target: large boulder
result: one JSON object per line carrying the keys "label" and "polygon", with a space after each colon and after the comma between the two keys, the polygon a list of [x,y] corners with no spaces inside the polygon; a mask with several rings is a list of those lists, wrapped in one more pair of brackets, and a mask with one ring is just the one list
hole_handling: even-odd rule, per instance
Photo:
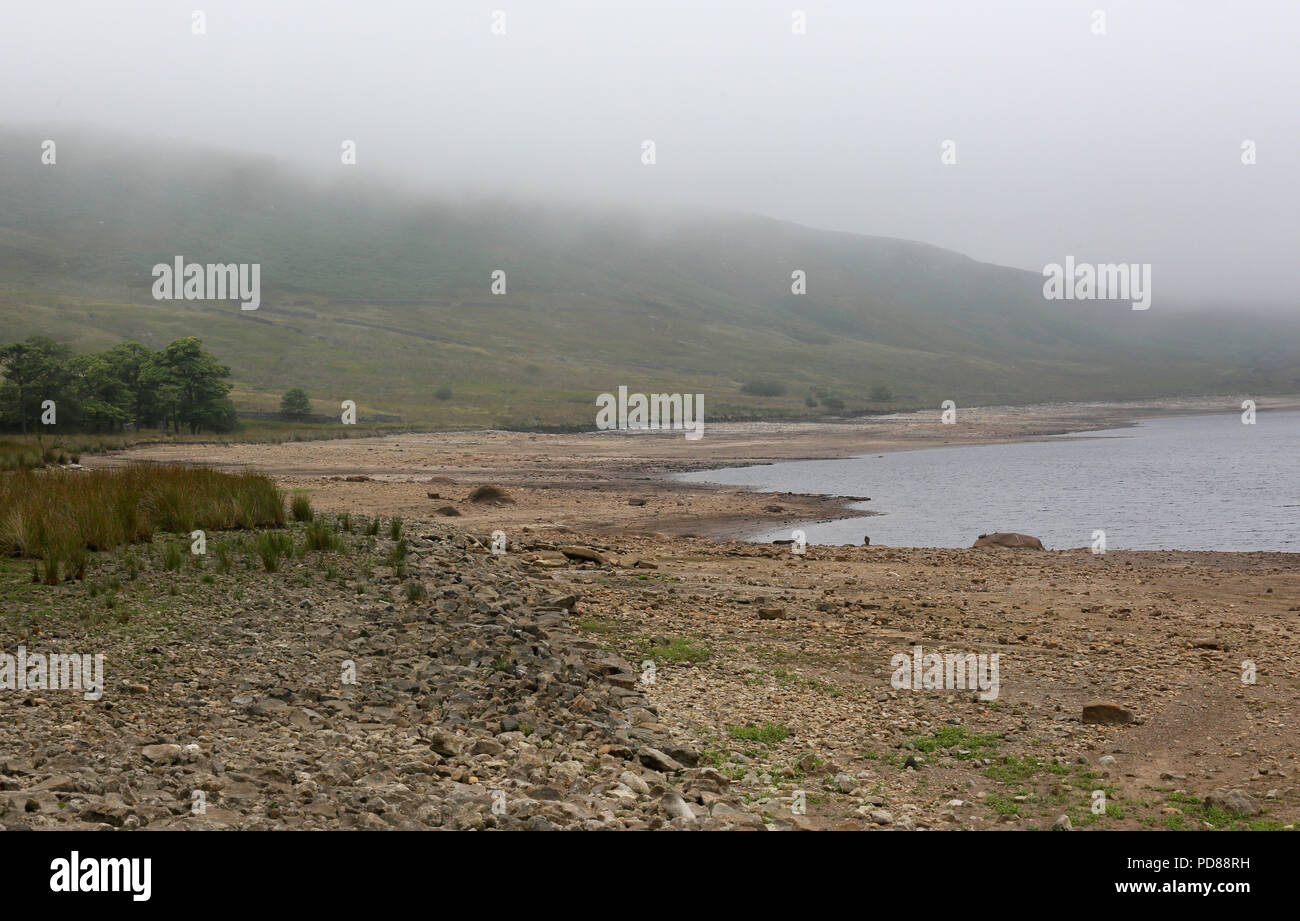
{"label": "large boulder", "polygon": [[1044,549],[1040,539],[1024,534],[1005,532],[980,535],[974,544],[974,548],[989,547],[1027,548],[1040,550]]}
{"label": "large boulder", "polygon": [[1231,814],[1250,816],[1258,815],[1264,811],[1255,799],[1240,789],[1231,789],[1210,794],[1205,800],[1205,805],[1212,808],[1218,808]]}

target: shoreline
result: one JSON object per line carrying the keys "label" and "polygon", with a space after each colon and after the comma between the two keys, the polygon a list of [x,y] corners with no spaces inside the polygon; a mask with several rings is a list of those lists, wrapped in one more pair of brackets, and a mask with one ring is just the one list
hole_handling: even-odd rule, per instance
{"label": "shoreline", "polygon": [[[449,523],[488,530],[559,529],[579,533],[695,536],[724,541],[813,522],[872,517],[870,510],[851,508],[857,497],[754,490],[726,485],[678,482],[676,474],[806,460],[821,460],[936,447],[1017,443],[1132,426],[1145,419],[1236,411],[1238,404],[1219,396],[1168,400],[959,408],[956,425],[941,425],[938,410],[896,414],[838,423],[721,423],[706,427],[704,439],[689,441],[675,433],[630,435],[614,432],[559,434],[496,431],[424,433],[274,444],[154,445],[86,459],[87,466],[109,466],[138,461],[195,464],[268,473],[287,491],[306,491],[321,510],[426,517],[448,516]],[[467,493],[479,484],[505,488],[514,502],[492,505],[470,502]],[[1300,409],[1300,397],[1260,398],[1259,412]]]}

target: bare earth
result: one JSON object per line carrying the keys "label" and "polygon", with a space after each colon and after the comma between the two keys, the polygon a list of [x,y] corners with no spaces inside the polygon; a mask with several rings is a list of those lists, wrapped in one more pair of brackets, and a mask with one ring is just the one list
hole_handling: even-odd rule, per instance
{"label": "bare earth", "polygon": [[[700,442],[675,435],[456,433],[268,445],[150,446],[88,465],[139,461],[198,463],[267,472],[289,490],[307,490],[318,511],[403,517],[419,527],[470,533],[487,548],[492,531],[505,531],[511,552],[582,597],[571,618],[580,633],[634,662],[654,661],[653,682],[641,685],[666,727],[729,776],[747,804],[773,827],[1047,827],[1066,814],[1076,828],[1287,827],[1300,817],[1298,771],[1300,563],[1295,554],[904,549],[879,547],[813,547],[800,556],[787,547],[741,543],[747,532],[845,515],[844,498],[754,493],[671,483],[664,476],[684,470],[934,446],[1016,440],[1121,425],[1141,416],[1239,410],[1240,398],[1136,405],[1069,405],[961,410],[957,425],[939,425],[938,411],[836,425],[708,425]],[[927,652],[999,655],[1001,691],[995,702],[978,701],[971,690],[899,690],[891,686],[891,658],[919,645]],[[1132,714],[1131,723],[1109,727],[1081,721],[1084,705],[1110,701]],[[1242,790],[1262,812],[1208,808],[1202,798],[1232,788]],[[535,549],[540,544],[593,547],[608,561],[581,564]],[[471,489],[487,484],[503,488],[513,503],[467,502]],[[1297,407],[1299,400],[1259,400],[1260,410]],[[1092,812],[1096,789],[1105,791],[1104,816]],[[791,811],[802,792],[808,814]],[[1253,662],[1254,683],[1242,679]]]}

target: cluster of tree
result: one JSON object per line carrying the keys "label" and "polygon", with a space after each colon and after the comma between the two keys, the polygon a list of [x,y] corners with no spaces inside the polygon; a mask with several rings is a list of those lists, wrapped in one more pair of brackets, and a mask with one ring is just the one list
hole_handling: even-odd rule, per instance
{"label": "cluster of tree", "polygon": [[0,347],[0,426],[25,432],[39,429],[47,400],[54,403],[57,430],[114,431],[127,427],[172,429],[177,432],[230,431],[236,426],[235,408],[228,396],[230,369],[202,349],[199,338],[183,337],[156,351],[135,342],[123,342],[101,353],[72,354],[71,350],[47,337],[37,336]]}

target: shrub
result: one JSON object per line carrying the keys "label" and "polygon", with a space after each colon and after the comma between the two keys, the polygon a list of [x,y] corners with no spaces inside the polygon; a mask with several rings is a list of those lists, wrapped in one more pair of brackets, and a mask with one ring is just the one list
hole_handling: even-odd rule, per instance
{"label": "shrub", "polygon": [[162,555],[162,563],[165,571],[175,571],[181,568],[183,560],[182,552],[179,546],[174,542],[168,542],[164,547]]}
{"label": "shrub", "polygon": [[219,573],[229,573],[233,567],[230,545],[225,541],[219,541],[214,546],[214,555],[216,562],[216,568]]}
{"label": "shrub", "polygon": [[786,392],[786,386],[781,382],[769,379],[756,379],[744,383],[741,388],[741,392],[748,395],[768,397],[781,396]]}
{"label": "shrub", "polygon": [[274,572],[278,570],[281,559],[292,555],[293,551],[292,539],[287,533],[276,531],[266,531],[259,534],[255,543],[255,550],[267,572]]}
{"label": "shrub", "polygon": [[343,540],[328,525],[321,521],[311,521],[307,525],[304,532],[304,545],[307,550],[316,551],[335,551],[343,549]]}
{"label": "shrub", "polygon": [[314,520],[314,513],[309,498],[304,495],[295,495],[291,502],[291,511],[293,519],[300,522],[309,522]]}
{"label": "shrub", "polygon": [[403,520],[399,517],[395,517],[390,521],[389,528],[389,537],[393,540],[399,540],[402,536]]}

